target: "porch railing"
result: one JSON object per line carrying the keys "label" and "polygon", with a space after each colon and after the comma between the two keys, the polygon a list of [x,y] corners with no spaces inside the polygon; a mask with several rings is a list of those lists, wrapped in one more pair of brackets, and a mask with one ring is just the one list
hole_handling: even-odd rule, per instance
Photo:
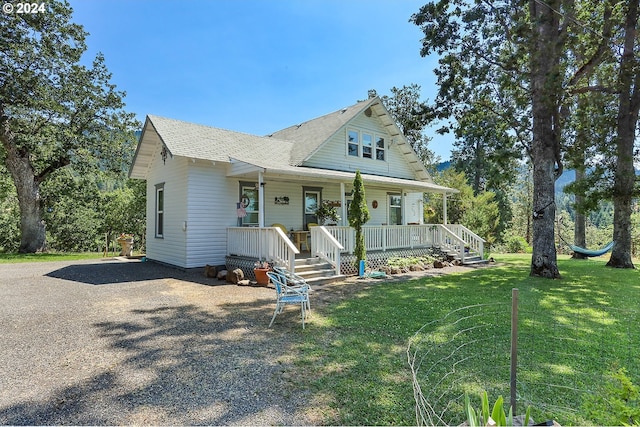
{"label": "porch railing", "polygon": [[[438,247],[457,256],[462,261],[471,255],[483,256],[483,246],[484,240],[462,226],[453,227],[449,225],[445,226],[441,224],[425,224],[417,225],[364,226],[363,231],[367,251],[384,251],[393,249],[431,247]],[[355,230],[349,226],[324,227],[343,247],[342,253],[353,253],[355,246]],[[313,248],[313,234],[312,236],[312,250]],[[469,252],[464,248],[470,248]]]}
{"label": "porch railing", "polygon": [[464,241],[465,241],[469,256],[479,256],[482,258],[484,254],[484,246],[485,240],[464,226],[460,224],[447,224],[445,226]]}
{"label": "porch railing", "polygon": [[310,227],[311,239],[311,253],[323,259],[332,265],[335,269],[336,275],[340,275],[340,254],[344,249],[343,245],[323,226]]}
{"label": "porch railing", "polygon": [[227,255],[234,255],[255,258],[256,261],[260,259],[274,262],[281,266],[285,267],[290,271],[295,271],[295,255],[299,253],[298,249],[282,230],[278,227],[233,227],[227,229]]}

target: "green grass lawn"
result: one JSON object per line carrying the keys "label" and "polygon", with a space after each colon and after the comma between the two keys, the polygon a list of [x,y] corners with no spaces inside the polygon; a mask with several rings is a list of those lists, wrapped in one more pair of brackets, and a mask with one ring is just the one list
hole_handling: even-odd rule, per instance
{"label": "green grass lawn", "polygon": [[[519,311],[518,392],[521,405],[532,404],[534,420],[556,419],[561,425],[604,424],[600,412],[607,411],[592,398],[603,392],[603,375],[620,367],[626,368],[634,384],[640,384],[640,338],[639,334],[640,271],[605,268],[606,259],[572,260],[562,255],[558,261],[562,279],[552,280],[529,277],[530,255],[495,255],[498,266],[463,273],[401,282],[377,283],[355,296],[312,312],[312,320],[300,338],[296,378],[303,378],[318,400],[314,403],[322,412],[326,424],[357,425],[410,425],[416,423],[412,376],[407,357],[407,347],[412,340],[419,352],[420,369],[416,377],[425,395],[442,386],[441,378],[430,376],[428,371],[439,359],[442,366],[460,362],[447,380],[458,377],[449,390],[455,393],[471,390],[488,389],[492,403],[500,390],[508,398],[509,365],[510,302],[512,288],[519,288]],[[431,323],[458,308],[479,305],[459,312],[464,319],[454,316],[441,323]],[[452,414],[461,408],[455,404],[451,409]],[[412,336],[427,323],[417,338]],[[469,345],[457,348],[465,339]],[[431,352],[437,348],[445,352]]]}
{"label": "green grass lawn", "polygon": [[55,261],[67,261],[87,259],[99,259],[103,257],[103,253],[86,252],[78,253],[51,253],[53,252],[30,254],[6,253],[0,252],[0,263],[42,262]]}

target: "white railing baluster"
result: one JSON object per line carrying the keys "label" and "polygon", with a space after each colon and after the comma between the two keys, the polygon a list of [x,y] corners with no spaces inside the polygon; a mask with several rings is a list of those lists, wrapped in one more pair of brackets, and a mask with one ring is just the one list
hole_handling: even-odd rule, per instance
{"label": "white railing baluster", "polygon": [[227,255],[232,255],[255,258],[257,260],[261,259],[274,262],[285,267],[290,271],[294,271],[295,267],[295,256],[299,251],[284,232],[279,227],[232,227],[227,229]]}

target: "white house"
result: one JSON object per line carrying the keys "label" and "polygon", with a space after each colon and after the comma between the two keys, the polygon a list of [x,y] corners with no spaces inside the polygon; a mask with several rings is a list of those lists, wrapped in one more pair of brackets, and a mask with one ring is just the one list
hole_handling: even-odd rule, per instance
{"label": "white house", "polygon": [[[363,177],[371,219],[365,228],[368,252],[437,247],[458,253],[460,258],[469,257],[470,250],[476,255],[482,255],[482,240],[460,225],[423,224],[423,193],[441,193],[444,198],[457,190],[436,185],[377,96],[321,117],[286,128],[267,136],[257,136],[155,116],[147,116],[129,175],[147,181],[147,258],[185,268],[229,263],[230,257],[246,258],[250,260],[265,259],[294,268],[300,251],[325,259],[340,273],[340,257],[345,258],[353,248],[352,233],[346,219],[356,169]],[[325,201],[337,207],[341,220],[330,226],[308,227],[319,222],[314,210]],[[280,223],[286,230],[271,226]]]}

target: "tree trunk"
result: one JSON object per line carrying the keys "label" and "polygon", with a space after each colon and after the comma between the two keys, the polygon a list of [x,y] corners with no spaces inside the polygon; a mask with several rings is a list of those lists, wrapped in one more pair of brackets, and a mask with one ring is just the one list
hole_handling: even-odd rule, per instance
{"label": "tree trunk", "polygon": [[637,61],[634,56],[634,50],[639,4],[638,0],[629,2],[625,25],[625,40],[619,75],[620,93],[620,100],[617,121],[617,130],[616,165],[613,200],[614,206],[614,228],[613,239],[615,243],[607,266],[622,268],[635,268],[631,259],[631,219],[633,191],[635,187],[635,171],[633,161],[633,152],[635,136],[635,130],[638,119],[638,111],[640,107],[640,89],[638,85],[640,81],[640,73],[637,69]]}
{"label": "tree trunk", "polygon": [[4,121],[0,138],[6,152],[5,164],[11,174],[16,187],[20,210],[20,219],[21,241],[19,249],[19,253],[31,253],[40,252],[45,249],[45,225],[42,219],[40,200],[40,181],[35,175],[27,153],[19,150],[14,143],[6,122]]}
{"label": "tree trunk", "polygon": [[561,172],[558,137],[559,133],[558,97],[561,92],[559,69],[560,48],[559,37],[559,19],[555,11],[559,6],[557,1],[550,1],[549,5],[530,0],[531,19],[534,23],[532,48],[530,54],[532,108],[533,122],[533,140],[531,146],[531,157],[533,165],[533,181],[534,185],[533,200],[533,250],[530,275],[548,278],[559,278],[560,274],[557,265],[557,255],[555,243],[555,179]]}

